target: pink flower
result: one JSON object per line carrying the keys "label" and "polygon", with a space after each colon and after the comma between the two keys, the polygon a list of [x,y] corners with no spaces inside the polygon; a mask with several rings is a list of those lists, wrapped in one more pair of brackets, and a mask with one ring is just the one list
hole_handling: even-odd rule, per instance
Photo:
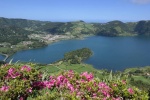
{"label": "pink flower", "polygon": [[98,86],[103,88],[104,87],[107,85],[103,82],[100,82]]}
{"label": "pink flower", "polygon": [[103,90],[102,92],[104,96],[105,97],[110,98],[110,95],[108,90]]}
{"label": "pink flower", "polygon": [[25,78],[23,78],[23,80],[28,80]]}
{"label": "pink flower", "polygon": [[81,92],[77,92],[77,96],[81,96]]}
{"label": "pink flower", "polygon": [[88,87],[88,91],[91,91],[91,87]]}
{"label": "pink flower", "polygon": [[103,100],[107,100],[105,96],[103,99]]}
{"label": "pink flower", "polygon": [[8,78],[12,77],[10,78],[17,78],[15,77],[19,76],[21,75],[17,72],[16,72],[14,68],[10,68],[8,71],[7,79]]}
{"label": "pink flower", "polygon": [[69,89],[73,92],[74,90],[74,88],[68,81],[67,85]]}
{"label": "pink flower", "polygon": [[64,86],[64,83],[65,85],[67,81],[68,81],[65,76],[61,75],[57,77],[56,80],[56,86],[60,87],[58,86]]}
{"label": "pink flower", "polygon": [[43,83],[45,87],[49,88],[49,89],[55,85],[55,80],[50,80],[52,81],[44,81]]}
{"label": "pink flower", "polygon": [[62,80],[63,82],[64,77],[65,76],[61,75],[57,77],[57,80],[61,82]]}
{"label": "pink flower", "polygon": [[0,92],[1,91],[7,92],[9,90],[9,86],[3,86],[0,88]]}
{"label": "pink flower", "polygon": [[126,81],[124,80],[121,81],[123,82],[121,83],[126,84]]}
{"label": "pink flower", "polygon": [[24,98],[22,97],[20,97],[19,100],[24,100]]}
{"label": "pink flower", "polygon": [[51,79],[55,79],[54,78],[53,76],[49,76],[50,81]]}
{"label": "pink flower", "polygon": [[15,70],[14,68],[11,68],[8,70],[8,74],[12,74]]}
{"label": "pink flower", "polygon": [[128,92],[131,94],[134,94],[134,90],[132,88],[128,88]]}
{"label": "pink flower", "polygon": [[81,83],[85,83],[85,80],[81,79],[80,82]]}
{"label": "pink flower", "polygon": [[93,93],[93,97],[97,97],[97,94],[95,93]]}
{"label": "pink flower", "polygon": [[27,89],[27,92],[32,93],[32,87],[31,87]]}
{"label": "pink flower", "polygon": [[113,84],[114,87],[117,87],[117,84]]}
{"label": "pink flower", "polygon": [[70,73],[74,73],[73,70],[69,70]]}
{"label": "pink flower", "polygon": [[82,78],[83,76],[86,77],[87,80],[90,81],[94,78],[92,73],[88,74],[88,72],[83,72],[81,75]]}
{"label": "pink flower", "polygon": [[113,100],[123,100],[119,97],[117,98],[113,98]]}
{"label": "pink flower", "polygon": [[29,71],[27,72],[31,71],[31,68],[28,66],[22,66],[21,69],[21,71]]}

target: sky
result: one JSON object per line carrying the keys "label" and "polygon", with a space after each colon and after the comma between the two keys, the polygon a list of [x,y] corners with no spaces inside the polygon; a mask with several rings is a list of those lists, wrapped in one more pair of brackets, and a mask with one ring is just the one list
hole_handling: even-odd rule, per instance
{"label": "sky", "polygon": [[88,22],[93,22],[110,21],[114,20],[129,21],[149,20],[150,20],[150,0],[0,0],[0,17],[13,18],[31,19],[34,20],[51,21],[55,22],[56,21],[73,21],[82,20]]}

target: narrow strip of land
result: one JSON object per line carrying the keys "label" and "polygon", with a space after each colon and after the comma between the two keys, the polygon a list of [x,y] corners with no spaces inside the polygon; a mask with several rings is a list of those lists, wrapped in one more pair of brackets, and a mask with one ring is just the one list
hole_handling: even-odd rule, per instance
{"label": "narrow strip of land", "polygon": [[2,60],[5,61],[10,57],[6,54],[0,54],[6,57]]}

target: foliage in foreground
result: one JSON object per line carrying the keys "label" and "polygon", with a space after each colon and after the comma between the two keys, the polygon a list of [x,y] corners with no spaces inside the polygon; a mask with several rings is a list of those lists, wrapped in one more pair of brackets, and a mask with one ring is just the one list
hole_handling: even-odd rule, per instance
{"label": "foliage in foreground", "polygon": [[0,99],[3,100],[10,100],[8,99],[14,100],[18,100],[16,99],[23,100],[27,100],[25,99],[32,100],[47,100],[56,99],[61,100],[59,99],[68,100],[87,100],[91,99],[98,100],[102,99],[103,100],[116,100],[129,99],[142,100],[146,100],[148,99],[148,95],[146,92],[142,91],[135,87],[129,85],[127,81],[118,79],[119,80],[109,80],[105,82],[97,78],[94,78],[93,74],[91,73],[84,72],[80,74],[72,71],[64,71],[54,76],[46,76],[40,72],[34,69],[34,66],[30,65],[4,65],[0,67]]}

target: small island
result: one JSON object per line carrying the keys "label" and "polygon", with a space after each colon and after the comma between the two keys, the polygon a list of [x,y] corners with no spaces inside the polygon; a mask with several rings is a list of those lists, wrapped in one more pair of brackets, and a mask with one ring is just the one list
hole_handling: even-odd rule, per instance
{"label": "small island", "polygon": [[69,52],[65,53],[64,58],[63,57],[62,61],[67,62],[71,64],[79,64],[84,60],[88,58],[92,55],[92,51],[88,48],[83,48],[81,49],[76,50]]}

